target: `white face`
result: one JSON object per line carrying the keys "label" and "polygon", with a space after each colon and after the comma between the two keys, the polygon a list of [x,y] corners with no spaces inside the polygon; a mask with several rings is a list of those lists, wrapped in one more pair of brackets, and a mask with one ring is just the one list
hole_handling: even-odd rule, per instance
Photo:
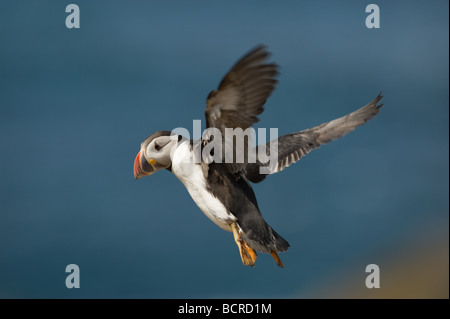
{"label": "white face", "polygon": [[165,136],[161,136],[156,138],[150,142],[145,150],[143,150],[144,155],[149,163],[153,163],[153,159],[156,163],[152,164],[153,168],[157,170],[169,167],[171,164],[171,159],[170,155],[172,148],[178,141],[176,137]]}

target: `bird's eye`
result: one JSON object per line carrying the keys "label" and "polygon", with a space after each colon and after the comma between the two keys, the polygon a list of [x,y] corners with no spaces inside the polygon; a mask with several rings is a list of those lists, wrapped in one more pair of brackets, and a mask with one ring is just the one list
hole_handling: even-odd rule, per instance
{"label": "bird's eye", "polygon": [[155,143],[154,147],[156,148],[154,149],[158,151],[161,150],[161,145],[160,145],[157,143]]}

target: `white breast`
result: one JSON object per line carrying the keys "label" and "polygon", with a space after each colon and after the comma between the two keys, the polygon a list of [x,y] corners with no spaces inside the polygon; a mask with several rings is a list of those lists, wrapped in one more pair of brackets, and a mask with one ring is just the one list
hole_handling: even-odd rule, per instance
{"label": "white breast", "polygon": [[171,156],[172,160],[172,171],[179,180],[184,184],[194,201],[204,214],[218,226],[227,231],[231,231],[229,224],[236,220],[236,217],[231,214],[220,201],[220,200],[207,191],[206,186],[206,180],[202,171],[201,165],[193,162],[193,154],[190,148],[190,141],[185,141],[180,144]]}

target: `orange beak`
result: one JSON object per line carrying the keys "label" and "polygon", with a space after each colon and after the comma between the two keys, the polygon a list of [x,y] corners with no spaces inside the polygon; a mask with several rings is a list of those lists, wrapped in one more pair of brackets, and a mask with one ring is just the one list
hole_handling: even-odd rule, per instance
{"label": "orange beak", "polygon": [[136,157],[135,159],[134,166],[134,177],[136,180],[150,174],[143,172],[142,168],[141,167],[141,152],[139,152]]}

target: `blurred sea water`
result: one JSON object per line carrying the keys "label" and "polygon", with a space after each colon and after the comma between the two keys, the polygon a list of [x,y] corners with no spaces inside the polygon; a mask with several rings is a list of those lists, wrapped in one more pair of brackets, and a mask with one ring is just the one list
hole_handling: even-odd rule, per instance
{"label": "blurred sea water", "polygon": [[[66,29],[66,3],[58,1],[4,1],[0,3],[0,298],[222,298],[403,297],[448,297],[449,125],[448,2],[404,1],[380,1],[381,29],[366,29],[365,4],[350,1],[222,2],[90,1],[80,0],[81,29]],[[280,255],[286,267],[279,270],[270,256],[261,253],[254,269],[243,268],[231,234],[224,232],[204,217],[180,182],[167,171],[134,182],[132,167],[141,142],[154,131],[184,127],[191,130],[193,120],[203,118],[206,97],[236,60],[259,43],[267,44],[281,70],[279,85],[268,101],[256,127],[277,128],[280,134],[298,131],[346,114],[370,102],[382,89],[384,95],[382,112],[373,120],[343,138],[309,154],[298,163],[254,186],[262,213],[270,225],[291,243],[291,249]],[[366,265],[379,264],[382,276],[381,288],[374,293],[364,286]],[[65,266],[74,263],[81,267],[81,289],[65,288]],[[404,268],[412,276],[397,279]]]}

